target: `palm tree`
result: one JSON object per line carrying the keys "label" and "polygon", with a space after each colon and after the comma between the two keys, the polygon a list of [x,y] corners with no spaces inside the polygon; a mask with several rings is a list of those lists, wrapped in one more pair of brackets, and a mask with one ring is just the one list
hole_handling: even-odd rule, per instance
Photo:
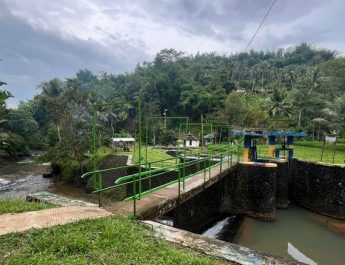
{"label": "palm tree", "polygon": [[266,77],[270,67],[270,64],[268,62],[264,61],[265,62],[260,63],[258,66],[259,71],[261,75],[261,90],[264,91],[264,78]]}
{"label": "palm tree", "polygon": [[[301,86],[302,92],[302,97],[308,97],[311,93],[312,92],[321,86],[321,83],[323,78],[321,75],[320,69],[315,67],[307,71],[307,77],[302,80],[302,88]],[[302,112],[304,108],[304,106],[303,104],[300,108],[299,112],[298,121],[298,126],[299,128],[301,124]]]}
{"label": "palm tree", "polygon": [[330,103],[328,107],[322,110],[322,112],[327,121],[329,121],[334,127],[337,131],[341,131],[343,134],[345,131],[345,95],[344,95],[340,97],[336,97],[334,101]]}
{"label": "palm tree", "polygon": [[257,76],[259,72],[259,71],[258,67],[254,66],[256,67],[253,67],[251,71],[252,79],[252,92],[254,92],[255,84]]}
{"label": "palm tree", "polygon": [[288,67],[287,66],[284,73],[284,77],[283,75],[285,81],[290,83],[292,89],[294,87],[294,83],[299,75],[298,74],[290,64]]}
{"label": "palm tree", "polygon": [[63,93],[65,89],[65,83],[61,80],[56,78],[46,82],[42,82],[38,87],[42,90],[40,97],[42,101],[46,103],[49,115],[57,129],[57,131],[59,142],[61,142],[61,135],[60,131],[61,127],[61,122],[65,108],[63,101]]}
{"label": "palm tree", "polygon": [[128,114],[125,110],[125,106],[126,107],[124,103],[120,101],[116,101],[112,104],[106,105],[100,108],[97,112],[97,116],[100,121],[106,124],[109,124],[113,137],[115,134],[115,124],[119,122],[122,122],[126,120],[128,116]]}
{"label": "palm tree", "polygon": [[269,111],[269,114],[274,117],[276,117],[276,127],[278,130],[278,124],[280,115],[281,116],[288,116],[291,114],[291,110],[289,104],[287,103],[287,99],[286,90],[277,85],[273,88],[273,90],[269,98],[271,103],[271,107]]}

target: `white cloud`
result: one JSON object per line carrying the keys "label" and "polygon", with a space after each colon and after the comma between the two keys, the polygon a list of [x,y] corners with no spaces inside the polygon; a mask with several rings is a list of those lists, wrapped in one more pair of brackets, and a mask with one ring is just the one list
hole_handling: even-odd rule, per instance
{"label": "white cloud", "polygon": [[[79,68],[89,68],[94,71],[103,71],[120,72],[132,70],[137,63],[153,58],[154,54],[165,48],[173,48],[189,53],[216,51],[222,54],[243,51],[270,4],[272,0],[217,0],[213,1],[201,0],[167,0],[163,1],[141,0],[128,1],[124,0],[61,0],[57,1],[35,0],[0,0],[0,29],[7,38],[0,38],[0,57],[5,59],[0,64],[0,78],[5,77],[18,98],[29,98],[36,92],[34,88],[39,82],[50,78],[72,76]],[[341,0],[324,1],[320,0],[293,0],[285,1],[279,0],[250,48],[267,50],[297,44],[303,41],[309,42],[319,47],[339,50],[343,55],[345,51],[343,44],[345,37],[343,26],[343,15],[345,11],[345,2]],[[17,76],[29,76],[29,80],[23,80]],[[23,87],[28,87],[24,93]]]}

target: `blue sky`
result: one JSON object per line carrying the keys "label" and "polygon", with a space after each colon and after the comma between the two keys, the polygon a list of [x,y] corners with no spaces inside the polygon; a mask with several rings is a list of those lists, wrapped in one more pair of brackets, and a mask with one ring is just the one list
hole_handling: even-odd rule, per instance
{"label": "blue sky", "polygon": [[[7,89],[16,97],[9,102],[9,106],[15,106],[19,101],[31,98],[38,93],[37,86],[40,82],[56,77],[64,78],[75,74],[79,69],[88,68],[96,73],[109,72],[116,73],[132,71],[137,63],[152,59],[156,53],[165,48],[173,48],[192,54],[199,52],[216,52],[220,54],[228,54],[243,51],[265,13],[272,2],[271,0],[217,0],[213,1],[199,0],[139,0],[135,1],[89,0],[57,0],[53,1],[41,0],[0,0],[0,79],[8,83]],[[345,11],[345,1],[341,0],[278,0],[262,29],[250,48],[267,50],[290,47],[305,41],[315,46],[337,50],[341,56],[345,54],[345,32],[343,28],[343,15]]]}

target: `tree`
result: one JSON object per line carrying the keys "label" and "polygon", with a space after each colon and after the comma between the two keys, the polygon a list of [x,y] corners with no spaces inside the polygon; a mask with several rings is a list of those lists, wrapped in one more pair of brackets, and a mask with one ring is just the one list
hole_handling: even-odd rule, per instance
{"label": "tree", "polygon": [[290,65],[288,66],[284,69],[284,80],[290,84],[292,89],[294,87],[294,83],[299,75],[298,74],[295,70],[293,66]]}
{"label": "tree", "polygon": [[234,91],[229,94],[227,99],[225,103],[225,108],[221,115],[222,115],[225,122],[230,124],[233,125],[244,126],[244,122],[246,114],[246,103],[243,94]]}
{"label": "tree", "polygon": [[286,90],[278,85],[276,86],[275,86],[269,98],[271,102],[271,106],[269,110],[269,114],[274,117],[276,118],[276,128],[279,129],[279,117],[284,116],[289,116],[291,113],[290,105],[287,103],[287,99]]}
{"label": "tree", "polygon": [[[6,108],[6,104],[5,102],[8,98],[12,97],[11,93],[5,90],[0,90],[0,146],[7,141],[10,137],[9,133],[6,131],[5,126],[6,125],[8,121],[5,117],[6,116],[8,112]],[[0,86],[7,85],[5,82],[1,81],[0,82]]]}
{"label": "tree", "polygon": [[258,68],[258,70],[261,76],[261,90],[264,91],[264,80],[269,70],[270,66],[270,64],[269,63],[265,61],[266,62],[261,63],[257,66]]}
{"label": "tree", "polygon": [[22,136],[25,139],[32,144],[37,144],[39,135],[39,129],[38,124],[34,118],[33,118],[31,113],[23,109],[20,108],[16,110],[11,110],[8,116],[8,124],[9,128],[12,132]]}
{"label": "tree", "polygon": [[327,108],[323,109],[322,112],[324,116],[332,125],[334,130],[340,133],[344,134],[345,132],[345,95],[340,96],[342,97],[337,97],[332,101],[334,102],[329,103]]}
{"label": "tree", "polygon": [[60,134],[61,126],[61,121],[65,111],[65,103],[66,103],[63,99],[63,93],[65,89],[65,83],[61,80],[56,78],[47,82],[43,82],[38,86],[41,90],[40,98],[43,104],[47,107],[47,111],[50,118],[53,122],[57,129],[58,138],[61,143],[61,132]]}

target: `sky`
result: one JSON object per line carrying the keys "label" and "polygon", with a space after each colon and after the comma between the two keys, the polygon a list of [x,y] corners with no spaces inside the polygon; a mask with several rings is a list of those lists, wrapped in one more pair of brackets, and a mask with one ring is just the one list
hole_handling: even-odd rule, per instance
{"label": "sky", "polygon": [[[16,97],[7,102],[10,107],[16,106],[20,100],[30,99],[39,92],[37,85],[42,82],[57,77],[62,78],[74,76],[79,69],[89,69],[98,74],[104,72],[116,73],[131,72],[137,64],[153,59],[156,53],[165,48],[171,48],[191,54],[199,52],[213,52],[226,55],[243,51],[272,3],[271,0],[117,0],[0,0],[0,80],[8,82],[6,88]],[[307,42],[317,48],[326,48],[338,51],[339,55],[345,55],[345,35],[344,24],[345,0],[278,0],[249,49],[270,50],[294,46],[302,42]]]}

